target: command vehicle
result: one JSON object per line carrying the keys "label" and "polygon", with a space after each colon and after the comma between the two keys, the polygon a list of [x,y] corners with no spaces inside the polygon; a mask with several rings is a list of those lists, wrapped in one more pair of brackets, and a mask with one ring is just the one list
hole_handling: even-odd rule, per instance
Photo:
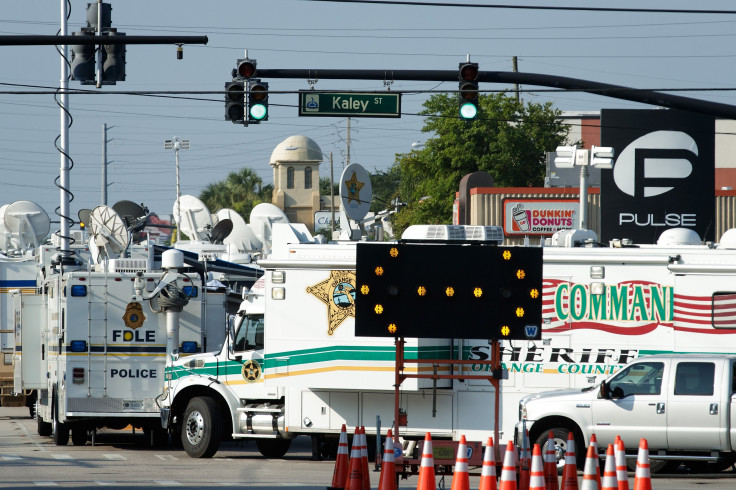
{"label": "command vehicle", "polygon": [[[394,342],[354,337],[354,322],[339,289],[354,288],[355,244],[316,244],[306,233],[275,226],[273,254],[258,263],[266,272],[263,310],[265,325],[259,341],[243,352],[232,342],[244,333],[237,329],[224,350],[181,361],[174,366],[162,405],[163,422],[181,437],[187,451],[193,456],[213,455],[220,437],[262,438],[261,447],[278,446],[268,454],[284,452],[289,438],[302,433],[323,436],[337,435],[342,425],[365,425],[369,432],[376,429],[376,415],[388,426],[394,422],[392,396],[394,360]],[[665,232],[656,245],[635,245],[622,240],[605,247],[595,242],[590,233],[568,232],[559,234],[544,246],[542,340],[502,340],[501,356],[505,379],[501,386],[500,441],[513,439],[519,400],[526,395],[556,388],[589,388],[633,359],[661,352],[729,353],[736,347],[736,319],[718,314],[736,292],[736,236],[727,232],[720,244],[704,244],[688,230],[680,229]],[[401,404],[408,414],[408,425],[401,435],[423,437],[425,428],[440,437],[484,441],[493,429],[493,389],[485,380],[457,379],[440,382],[435,390],[419,381],[403,386]],[[450,358],[486,361],[492,356],[488,339],[456,339],[445,341],[414,340],[410,347],[420,355],[444,353]],[[460,226],[425,226],[427,238],[461,236]],[[458,369],[457,373],[477,374],[489,370],[488,365],[479,363]],[[257,308],[244,302],[240,317],[246,326],[250,310]],[[426,264],[441,273],[442,267],[452,267],[452,256],[440,264]]]}
{"label": "command vehicle", "polygon": [[599,448],[604,448],[619,436],[635,451],[641,438],[648,440],[652,471],[659,472],[674,469],[683,462],[693,469],[708,469],[721,470],[736,463],[736,419],[733,395],[736,388],[736,355],[700,354],[655,354],[631,362],[616,374],[603,380],[599,385],[587,388],[544,392],[526,396],[520,401],[519,410],[521,421],[517,428],[517,433],[525,426],[532,441],[543,444],[551,430],[558,439],[564,439],[572,432],[581,448],[585,448],[595,433]]}

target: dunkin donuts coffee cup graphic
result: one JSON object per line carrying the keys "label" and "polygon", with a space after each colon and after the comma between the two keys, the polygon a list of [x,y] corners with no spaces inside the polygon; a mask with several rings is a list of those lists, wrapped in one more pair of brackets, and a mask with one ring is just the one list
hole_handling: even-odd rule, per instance
{"label": "dunkin donuts coffee cup graphic", "polygon": [[513,219],[515,223],[521,231],[530,231],[530,226],[528,218],[527,213],[524,209],[523,204],[519,204],[513,208],[512,212]]}

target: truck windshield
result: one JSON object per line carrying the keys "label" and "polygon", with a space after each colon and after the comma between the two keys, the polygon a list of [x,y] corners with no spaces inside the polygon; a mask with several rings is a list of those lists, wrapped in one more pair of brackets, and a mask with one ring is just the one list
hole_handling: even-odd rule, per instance
{"label": "truck windshield", "polygon": [[242,351],[258,349],[263,349],[264,345],[264,314],[245,315],[235,336],[234,351]]}
{"label": "truck windshield", "polygon": [[662,362],[640,362],[632,365],[625,369],[613,378],[610,383],[611,394],[616,398],[620,398],[634,394],[640,395],[645,394],[660,394],[664,365]]}

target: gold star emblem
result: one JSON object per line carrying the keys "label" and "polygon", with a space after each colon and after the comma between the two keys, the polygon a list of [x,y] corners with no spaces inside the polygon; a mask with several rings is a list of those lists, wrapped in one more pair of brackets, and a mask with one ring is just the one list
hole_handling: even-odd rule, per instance
{"label": "gold star emblem", "polygon": [[339,325],[348,317],[355,317],[355,286],[356,280],[354,271],[340,270],[331,270],[330,277],[314,285],[307,287],[306,291],[314,296],[327,305],[328,311],[328,334],[332,335]]}
{"label": "gold star emblem", "polygon": [[345,182],[348,190],[348,205],[351,201],[355,201],[360,205],[360,190],[364,187],[365,183],[357,181],[357,177],[356,172],[353,172],[351,179]]}

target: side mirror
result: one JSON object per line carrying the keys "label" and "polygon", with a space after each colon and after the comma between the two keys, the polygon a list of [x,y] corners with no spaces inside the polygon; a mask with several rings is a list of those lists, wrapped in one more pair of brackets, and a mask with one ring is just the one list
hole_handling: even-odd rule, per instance
{"label": "side mirror", "polygon": [[610,386],[605,380],[601,382],[599,394],[599,398],[604,399],[611,399]]}

